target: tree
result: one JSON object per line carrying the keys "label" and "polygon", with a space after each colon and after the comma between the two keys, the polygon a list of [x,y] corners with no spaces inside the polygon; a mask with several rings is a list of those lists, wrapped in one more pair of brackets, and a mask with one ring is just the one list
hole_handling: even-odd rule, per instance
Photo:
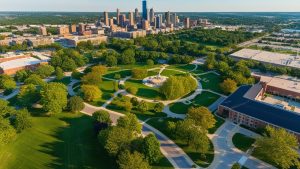
{"label": "tree", "polygon": [[14,109],[13,108],[9,106],[9,102],[5,100],[1,99],[0,100],[0,118],[3,117],[3,118],[8,116],[14,112]]}
{"label": "tree", "polygon": [[0,75],[0,89],[8,90],[12,90],[16,88],[16,83],[13,78],[5,74],[1,74],[3,75]]}
{"label": "tree", "polygon": [[128,112],[130,112],[132,110],[133,106],[131,102],[127,101],[125,101],[123,107],[124,110]]}
{"label": "tree", "polygon": [[92,116],[96,121],[100,123],[104,123],[110,125],[111,125],[112,121],[111,122],[110,116],[108,112],[103,110],[98,111],[94,112]]}
{"label": "tree", "polygon": [[135,64],[136,60],[135,62],[135,53],[133,49],[129,49],[125,50],[121,56],[121,57],[120,59],[122,64],[128,65]]}
{"label": "tree", "polygon": [[63,79],[64,75],[64,74],[63,70],[59,67],[56,67],[55,73],[56,77],[56,80],[60,80]]}
{"label": "tree", "polygon": [[43,86],[40,93],[41,97],[41,101],[44,110],[53,113],[58,113],[60,112],[67,107],[67,95],[68,95],[66,86],[60,83],[56,83],[52,82]]}
{"label": "tree", "polygon": [[271,161],[277,165],[284,169],[287,169],[293,166],[297,166],[297,168],[300,168],[300,163],[299,159],[300,157],[297,151],[299,148],[299,144],[297,139],[293,134],[289,133],[284,129],[276,129],[272,127],[268,126],[266,128],[266,132],[263,137],[259,137],[255,143],[255,148],[256,146],[255,152],[260,156],[265,158],[266,159]]}
{"label": "tree", "polygon": [[17,132],[20,132],[26,129],[31,127],[32,125],[31,117],[30,116],[29,112],[25,109],[21,110],[16,111],[15,118],[13,123]]}
{"label": "tree", "polygon": [[91,72],[87,74],[81,78],[82,83],[88,85],[92,85],[99,86],[101,84],[102,80],[102,76],[99,74],[95,72]]}
{"label": "tree", "polygon": [[31,73],[27,70],[20,70],[18,71],[17,71],[14,77],[15,81],[20,82],[24,82],[24,80],[28,78],[30,74]]}
{"label": "tree", "polygon": [[162,112],[164,108],[164,104],[162,103],[156,103],[154,107],[154,111],[157,113]]}
{"label": "tree", "polygon": [[144,79],[146,76],[147,78],[148,72],[146,69],[141,69],[135,68],[136,69],[132,69],[132,78],[137,79]]}
{"label": "tree", "polygon": [[84,100],[89,101],[93,101],[99,98],[101,98],[102,94],[101,90],[96,86],[94,85],[82,85],[81,87],[81,91],[83,95]]}
{"label": "tree", "polygon": [[112,67],[117,65],[118,63],[118,61],[116,57],[112,55],[108,55],[105,59],[105,64],[106,62],[107,66]]}
{"label": "tree", "polygon": [[148,106],[147,102],[146,102],[143,100],[138,104],[137,109],[143,113],[147,111],[148,110]]}
{"label": "tree", "polygon": [[24,83],[28,85],[28,84],[39,85],[37,86],[42,86],[46,84],[40,76],[36,74],[33,74],[29,76],[24,82]]}
{"label": "tree", "polygon": [[233,80],[229,79],[225,79],[227,80],[224,80],[224,82],[220,84],[220,86],[224,93],[229,94],[234,92],[237,88],[237,83]]}
{"label": "tree", "polygon": [[53,66],[49,65],[41,65],[36,69],[35,73],[41,77],[42,78],[46,78],[50,76],[54,73],[55,70]]}
{"label": "tree", "polygon": [[5,145],[11,142],[15,139],[16,135],[16,130],[11,126],[9,120],[7,119],[3,119],[5,118],[0,117],[0,145]]}
{"label": "tree", "polygon": [[149,66],[153,66],[154,65],[154,61],[152,59],[148,59],[147,62],[148,67]]}
{"label": "tree", "polygon": [[234,163],[232,167],[230,168],[233,169],[240,169],[241,167],[239,163]]}
{"label": "tree", "polygon": [[36,86],[32,84],[27,84],[29,85],[25,85],[21,86],[19,94],[17,95],[18,101],[21,105],[26,107],[31,106],[32,106],[32,104],[36,103],[40,98],[39,93]]}
{"label": "tree", "polygon": [[71,75],[72,78],[75,79],[80,80],[82,77],[84,75],[76,70],[74,70]]}
{"label": "tree", "polygon": [[127,116],[120,117],[117,122],[117,126],[120,127],[127,129],[130,131],[131,131],[135,134],[140,134],[142,129],[142,125],[139,123],[138,118],[133,114],[129,113],[127,114],[125,115]]}
{"label": "tree", "polygon": [[137,94],[138,90],[136,87],[132,86],[131,86],[127,88],[127,91],[132,94],[135,95]]}
{"label": "tree", "polygon": [[193,120],[195,123],[195,125],[200,126],[204,129],[209,129],[214,127],[216,122],[216,121],[212,113],[205,107],[200,107],[194,108],[196,107],[190,107],[187,114],[187,118]]}
{"label": "tree", "polygon": [[133,106],[137,106],[139,103],[138,99],[136,97],[132,97],[130,101],[131,102]]}
{"label": "tree", "polygon": [[206,62],[205,60],[204,66],[207,67],[205,68],[209,70],[214,69],[215,66],[217,62],[216,63],[215,56],[213,54],[209,54],[207,57]]}
{"label": "tree", "polygon": [[98,66],[96,66],[92,67],[92,72],[98,74],[98,75],[102,75],[106,74],[108,69],[107,68],[106,66],[100,65]]}
{"label": "tree", "polygon": [[85,106],[83,101],[81,97],[77,96],[74,96],[70,98],[68,102],[68,107],[71,112],[77,112],[81,111],[84,107]]}
{"label": "tree", "polygon": [[100,142],[104,147],[106,151],[107,151],[109,155],[115,157],[120,151],[128,148],[130,144],[134,137],[132,131],[129,130],[125,128],[119,127],[110,127],[110,128],[103,130],[101,130],[98,136],[98,138]]}
{"label": "tree", "polygon": [[132,153],[132,154],[128,151],[123,151],[118,157],[117,163],[118,163],[120,169],[149,169],[151,168],[147,162],[144,158],[143,155],[137,152]]}
{"label": "tree", "polygon": [[144,138],[143,145],[143,149],[142,147],[143,152],[142,152],[147,160],[150,164],[157,163],[161,158],[160,144],[156,137],[152,134],[150,134]]}

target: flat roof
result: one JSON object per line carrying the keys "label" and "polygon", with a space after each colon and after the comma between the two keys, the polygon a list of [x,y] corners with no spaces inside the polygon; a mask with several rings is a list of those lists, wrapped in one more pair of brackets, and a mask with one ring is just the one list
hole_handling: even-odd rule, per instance
{"label": "flat roof", "polygon": [[300,115],[286,110],[275,107],[271,105],[250,99],[249,99],[245,97],[244,96],[252,86],[250,85],[246,85],[248,86],[242,86],[234,93],[221,103],[220,105],[223,106],[227,107],[235,111],[266,122],[270,124],[284,128],[297,133],[300,133],[300,124],[299,126],[300,119]]}
{"label": "flat roof", "polygon": [[241,50],[236,52],[230,55],[233,57],[244,59],[254,60],[267,63],[285,66],[296,68],[300,68],[300,57],[295,56],[297,55],[285,54],[277,53],[259,50],[247,49],[243,49]]}
{"label": "flat roof", "polygon": [[37,56],[41,59],[37,59],[33,57],[29,57],[25,58],[17,59],[5,62],[0,63],[0,67],[4,70],[6,70],[22,67],[33,65],[35,65],[43,62],[47,62],[51,59],[50,58],[43,56]]}

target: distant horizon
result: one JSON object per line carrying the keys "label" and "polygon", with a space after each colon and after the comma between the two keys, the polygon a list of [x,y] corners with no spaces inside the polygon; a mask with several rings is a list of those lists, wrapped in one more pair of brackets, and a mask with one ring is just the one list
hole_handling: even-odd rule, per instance
{"label": "distant horizon", "polygon": [[[153,7],[155,11],[189,12],[300,12],[300,2],[296,0],[226,0],[183,0],[162,0],[147,0],[148,4],[148,9]],[[6,0],[3,2],[1,2],[0,11],[17,12],[35,12],[33,11],[42,12],[96,12],[103,11],[114,12],[118,7],[122,11],[134,11],[135,8],[137,8],[141,11],[142,4],[141,0],[115,0],[111,1],[103,0],[87,0],[83,1],[73,0],[53,0],[49,1],[41,0]]]}
{"label": "distant horizon", "polygon": [[[194,11],[171,11],[169,12],[186,13],[299,13],[300,15],[300,11],[198,11],[200,12]],[[96,13],[103,12],[116,13],[116,11],[16,11],[1,11],[0,9],[0,13],[15,12],[22,12],[26,13],[27,12],[36,13],[40,12],[51,13]],[[121,13],[128,12],[135,12],[133,11],[120,11]],[[168,11],[154,11],[158,13],[166,12]],[[140,13],[143,11],[139,11]]]}

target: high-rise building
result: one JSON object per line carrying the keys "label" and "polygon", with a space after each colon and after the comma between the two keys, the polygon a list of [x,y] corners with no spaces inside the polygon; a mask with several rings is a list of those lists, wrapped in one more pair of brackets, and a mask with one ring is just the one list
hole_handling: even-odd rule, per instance
{"label": "high-rise building", "polygon": [[148,20],[143,20],[142,23],[142,29],[147,30],[150,28],[150,25]]}
{"label": "high-rise building", "polygon": [[47,28],[45,26],[41,26],[40,29],[40,35],[46,36],[47,34]]}
{"label": "high-rise building", "polygon": [[77,25],[74,24],[70,25],[70,33],[74,33],[78,30],[76,30],[76,26]]}
{"label": "high-rise building", "polygon": [[184,21],[184,26],[186,29],[190,28],[190,18],[185,18]]}
{"label": "high-rise building", "polygon": [[137,7],[135,10],[135,21],[136,23],[139,17],[139,12]]}
{"label": "high-rise building", "polygon": [[104,12],[104,24],[107,26],[109,26],[109,19],[108,12]]}
{"label": "high-rise building", "polygon": [[142,3],[142,7],[143,11],[141,12],[143,12],[143,16],[142,16],[144,20],[147,20],[148,16],[147,7],[147,0],[143,0]]}
{"label": "high-rise building", "polygon": [[150,22],[153,23],[154,22],[155,12],[154,14],[154,9],[152,7],[150,10],[149,19],[150,17]]}
{"label": "high-rise building", "polygon": [[134,25],[134,16],[133,12],[129,12],[129,24],[130,26]]}
{"label": "high-rise building", "polygon": [[119,18],[120,14],[120,11],[117,7],[117,23],[119,26],[120,22]]}
{"label": "high-rise building", "polygon": [[161,28],[162,24],[162,18],[163,18],[162,14],[158,14],[156,17],[156,28]]}
{"label": "high-rise building", "polygon": [[60,26],[59,28],[58,26],[58,31],[59,35],[68,35],[69,33],[69,27],[67,26]]}
{"label": "high-rise building", "polygon": [[79,32],[81,33],[85,31],[85,24],[79,24]]}
{"label": "high-rise building", "polygon": [[109,20],[109,26],[114,26],[114,20],[115,19],[111,18]]}
{"label": "high-rise building", "polygon": [[171,22],[173,25],[174,26],[176,27],[177,25],[177,17],[176,13],[172,13],[174,14],[171,14],[170,18]]}
{"label": "high-rise building", "polygon": [[124,14],[120,15],[119,16],[119,24],[121,27],[125,27],[126,17],[126,15]]}
{"label": "high-rise building", "polygon": [[170,12],[169,11],[165,13],[165,16],[166,26],[169,26],[171,24],[170,17]]}

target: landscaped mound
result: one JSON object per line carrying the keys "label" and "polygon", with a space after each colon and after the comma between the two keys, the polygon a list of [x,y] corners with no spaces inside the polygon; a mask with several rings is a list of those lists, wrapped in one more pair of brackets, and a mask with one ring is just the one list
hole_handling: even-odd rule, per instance
{"label": "landscaped mound", "polygon": [[168,100],[173,100],[181,97],[186,95],[195,90],[196,90],[197,86],[197,83],[195,79],[191,76],[189,75],[185,75],[187,76],[172,76],[161,86],[160,91]]}

